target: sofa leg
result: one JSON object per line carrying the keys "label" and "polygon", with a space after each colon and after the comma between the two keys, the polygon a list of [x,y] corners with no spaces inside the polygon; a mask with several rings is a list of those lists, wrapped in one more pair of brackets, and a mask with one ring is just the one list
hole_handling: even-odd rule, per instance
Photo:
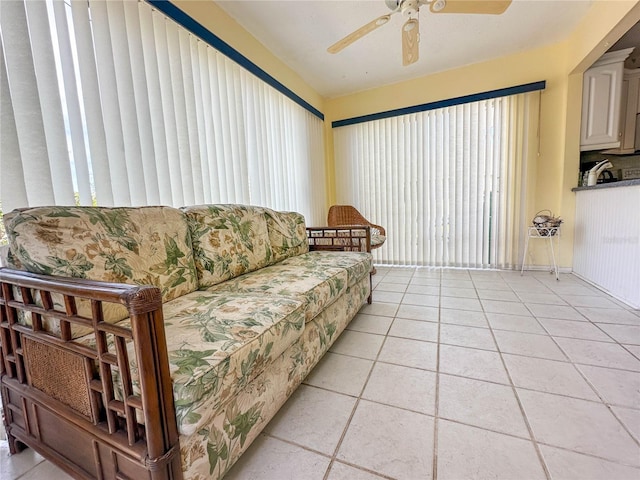
{"label": "sofa leg", "polygon": [[376,267],[374,266],[372,266],[371,275],[375,275],[377,272]]}
{"label": "sofa leg", "polygon": [[370,273],[370,294],[367,299],[368,304],[372,304],[372,294],[373,290],[372,283],[372,277],[373,273]]}
{"label": "sofa leg", "polygon": [[6,434],[8,443],[9,451],[11,455],[19,453],[27,448],[27,446],[18,440],[7,431]]}

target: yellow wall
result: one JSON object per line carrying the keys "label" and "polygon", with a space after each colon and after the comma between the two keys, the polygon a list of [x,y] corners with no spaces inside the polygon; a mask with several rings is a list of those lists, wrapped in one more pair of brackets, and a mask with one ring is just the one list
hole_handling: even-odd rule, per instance
{"label": "yellow wall", "polygon": [[566,219],[563,234],[561,265],[567,267],[572,265],[573,225],[575,201],[571,188],[576,185],[579,162],[579,137],[582,83],[582,72],[587,68],[635,23],[640,20],[640,0],[596,0],[588,13],[567,39],[560,43],[486,62],[329,100],[324,99],[297,74],[278,59],[212,1],[173,0],[176,5],[325,114],[325,142],[327,164],[329,204],[335,201],[335,187],[332,121],[362,115],[542,80],[547,80],[547,88],[541,95],[539,153],[532,170],[536,173],[526,180],[531,199],[527,214],[530,218],[537,210],[548,208]]}

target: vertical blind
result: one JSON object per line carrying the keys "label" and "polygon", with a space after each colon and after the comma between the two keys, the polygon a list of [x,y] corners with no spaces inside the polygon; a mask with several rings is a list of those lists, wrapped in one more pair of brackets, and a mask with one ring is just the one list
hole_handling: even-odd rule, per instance
{"label": "vertical blind", "polygon": [[386,247],[374,251],[377,262],[404,265],[421,265],[474,268],[510,268],[518,263],[520,234],[523,229],[524,186],[523,181],[530,138],[535,132],[530,117],[539,93],[529,93],[486,100],[334,128],[337,202],[355,205],[368,219],[385,226],[387,233]]}
{"label": "vertical blind", "polygon": [[160,204],[177,206],[205,203],[246,203],[302,212],[310,223],[322,222],[326,203],[322,121],[144,2],[125,0],[0,0],[0,76],[2,119],[0,145],[0,198],[4,212],[17,207],[55,204],[142,205]]}

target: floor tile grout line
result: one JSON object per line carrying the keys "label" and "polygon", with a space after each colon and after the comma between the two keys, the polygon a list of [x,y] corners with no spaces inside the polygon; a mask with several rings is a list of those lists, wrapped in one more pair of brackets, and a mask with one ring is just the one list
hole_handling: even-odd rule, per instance
{"label": "floor tile grout line", "polygon": [[[589,322],[601,331],[610,338],[617,344],[624,348],[624,347],[621,342],[619,342],[611,335],[603,329],[602,328],[599,323],[593,322],[589,319],[587,319]],[[610,325],[620,325],[618,324],[607,324]]]}
{"label": "floor tile grout line", "polygon": [[538,442],[540,445],[580,455],[605,461],[614,464],[629,467],[635,469],[640,473],[640,465],[634,465],[609,458],[585,452],[570,449],[566,447],[561,446],[552,444],[547,442]]}
{"label": "floor tile grout line", "polygon": [[[46,462],[48,462],[49,461],[43,458],[42,460],[41,460],[26,471],[21,474],[17,477],[14,479],[17,480],[24,479],[30,473],[35,469],[41,465]],[[53,465],[52,463],[49,464]]]}
{"label": "floor tile grout line", "polygon": [[629,350],[628,346],[633,346],[635,345],[625,344],[620,344],[620,345],[623,349],[629,353],[635,358],[639,360],[640,360],[640,353],[634,353],[633,351]]}
{"label": "floor tile grout line", "polygon": [[[520,410],[521,415],[526,427],[540,464],[547,479],[550,480],[552,479],[551,473],[544,459],[542,452],[538,444],[529,420],[510,373],[509,369],[508,369],[502,352],[492,328],[487,319],[492,337],[497,349],[499,357],[509,381],[511,389]],[[486,318],[486,313],[483,305],[483,312]]]}
{"label": "floor tile grout line", "polygon": [[[623,427],[623,428],[631,437],[634,442],[639,446],[640,446],[640,435],[634,435],[632,432],[626,425],[622,420],[618,414],[616,414],[611,405],[607,404],[606,405],[607,407],[611,413],[616,419]],[[620,406],[623,408],[628,408],[626,407]]]}
{"label": "floor tile grout line", "polygon": [[[433,444],[432,467],[432,480],[437,480],[438,476],[438,444],[439,422],[439,394],[440,372],[440,363],[441,327],[442,293],[442,282],[440,282],[439,293],[438,322],[436,356],[436,378],[435,387],[434,410],[434,421]],[[440,278],[442,280],[442,272]]]}

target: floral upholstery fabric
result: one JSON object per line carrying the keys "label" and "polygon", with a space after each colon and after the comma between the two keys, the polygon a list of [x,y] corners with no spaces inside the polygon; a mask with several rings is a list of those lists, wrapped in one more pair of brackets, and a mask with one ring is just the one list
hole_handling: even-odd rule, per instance
{"label": "floral upholstery fabric", "polygon": [[[197,290],[197,279],[190,238],[184,214],[177,209],[166,207],[113,208],[99,207],[74,207],[39,207],[15,210],[4,216],[11,254],[10,261],[12,266],[36,273],[89,279],[102,281],[156,286],[161,290],[164,302]],[[117,322],[128,316],[126,310],[117,304],[105,307],[104,315],[108,322]],[[88,302],[78,302],[78,314],[90,317],[90,306]],[[87,333],[87,329],[74,326],[72,334],[76,338]]]}
{"label": "floral upholstery fabric", "polygon": [[[304,307],[300,301],[274,296],[230,295],[203,291],[191,293],[163,305],[165,329],[179,433],[187,435],[193,434],[201,418],[222,405],[244,388],[299,338],[304,330]],[[129,344],[129,357],[134,375],[137,370],[133,345]],[[91,334],[77,341],[95,347],[95,337]],[[117,324],[130,329],[130,323],[128,319]],[[114,374],[114,382],[119,386],[119,378]]]}
{"label": "floral upholstery fabric", "polygon": [[263,267],[271,263],[272,255],[264,208],[241,205],[204,205],[183,208],[188,220],[191,233],[198,276],[199,286],[205,288]]}
{"label": "floral upholstery fabric", "polygon": [[164,306],[169,358],[180,433],[192,432],[202,415],[226,402],[262,372],[268,364],[278,357],[300,337],[304,328],[304,306],[299,302],[288,298],[245,295],[222,295],[209,292],[193,292]]}
{"label": "floral upholstery fabric", "polygon": [[181,459],[184,477],[193,480],[219,480],[251,444],[262,430],[335,341],[351,319],[357,312],[369,294],[369,278],[365,278],[347,290],[339,299],[306,325],[302,336],[269,365],[261,374],[233,397],[222,408],[205,410],[209,414],[201,418],[193,434],[180,436]]}
{"label": "floral upholstery fabric", "polygon": [[293,212],[279,212],[268,209],[265,209],[269,238],[273,254],[272,264],[287,258],[308,252],[309,248],[307,235],[304,217],[301,214]]}
{"label": "floral upholstery fabric", "polygon": [[312,251],[305,254],[289,258],[280,263],[283,265],[299,265],[315,269],[330,268],[343,268],[347,271],[348,277],[347,285],[352,286],[368,274],[371,270],[372,264],[371,255],[367,253],[351,252],[317,251]]}
{"label": "floral upholstery fabric", "polygon": [[279,264],[264,268],[241,277],[236,278],[219,285],[209,288],[211,292],[247,293],[258,295],[269,294],[302,300],[306,306],[306,322],[312,319],[344,293],[347,287],[348,276],[347,271],[343,268],[330,267],[326,265],[319,266],[309,265],[287,265]]}

